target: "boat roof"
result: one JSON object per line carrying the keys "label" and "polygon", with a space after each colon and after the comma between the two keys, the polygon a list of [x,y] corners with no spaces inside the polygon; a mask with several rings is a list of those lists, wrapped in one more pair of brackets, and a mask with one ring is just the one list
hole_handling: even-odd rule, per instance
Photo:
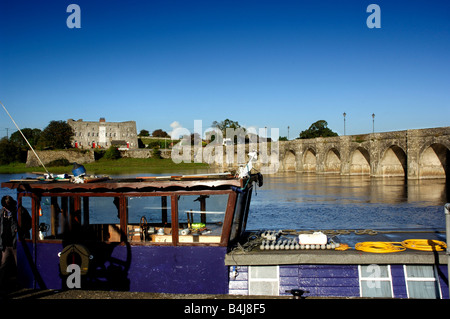
{"label": "boat roof", "polygon": [[1,183],[1,187],[16,189],[19,191],[42,192],[62,192],[66,191],[73,192],[100,192],[105,191],[109,192],[118,191],[137,191],[154,190],[167,191],[184,189],[184,190],[207,189],[231,189],[231,187],[244,187],[244,183],[247,179],[238,178],[231,174],[205,174],[201,175],[187,175],[151,176],[128,178],[110,178],[106,176],[98,177],[84,177],[82,183],[74,183],[73,179],[65,178],[60,179],[30,178],[12,180]]}

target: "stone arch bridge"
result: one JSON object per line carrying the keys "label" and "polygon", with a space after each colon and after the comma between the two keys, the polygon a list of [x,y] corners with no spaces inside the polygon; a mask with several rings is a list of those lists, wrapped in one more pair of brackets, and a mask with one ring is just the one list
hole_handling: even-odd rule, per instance
{"label": "stone arch bridge", "polygon": [[374,177],[401,176],[410,179],[445,178],[449,176],[450,149],[450,126],[441,128],[421,129],[357,135],[284,141],[279,142],[279,171],[292,171],[310,173],[350,175],[369,175]]}

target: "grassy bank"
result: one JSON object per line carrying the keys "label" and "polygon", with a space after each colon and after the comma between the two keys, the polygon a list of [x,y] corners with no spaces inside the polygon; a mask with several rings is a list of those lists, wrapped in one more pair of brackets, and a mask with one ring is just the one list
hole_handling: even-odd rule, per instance
{"label": "grassy bank", "polygon": [[[184,163],[176,164],[170,159],[159,159],[147,158],[143,159],[139,158],[120,158],[122,159],[112,160],[101,159],[92,163],[84,164],[87,174],[97,174],[95,175],[108,174],[112,175],[115,174],[138,173],[150,173],[179,172],[188,170],[203,169],[207,169],[209,166],[203,163]],[[0,173],[7,174],[33,172],[45,172],[44,167],[26,167],[26,163],[12,163],[8,165],[0,165]],[[72,170],[72,165],[67,166],[47,167],[48,170],[53,173],[66,173],[70,174]]]}

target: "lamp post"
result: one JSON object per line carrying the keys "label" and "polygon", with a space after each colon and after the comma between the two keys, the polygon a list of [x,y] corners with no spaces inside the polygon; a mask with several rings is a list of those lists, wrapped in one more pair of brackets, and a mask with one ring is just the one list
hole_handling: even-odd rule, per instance
{"label": "lamp post", "polygon": [[344,119],[344,137],[346,134],[346,114],[344,111],[343,115]]}
{"label": "lamp post", "polygon": [[289,139],[289,127],[290,129],[289,125],[287,128],[288,128],[288,141]]}
{"label": "lamp post", "polygon": [[372,113],[373,123],[373,134],[374,132],[374,123],[375,115],[376,114]]}

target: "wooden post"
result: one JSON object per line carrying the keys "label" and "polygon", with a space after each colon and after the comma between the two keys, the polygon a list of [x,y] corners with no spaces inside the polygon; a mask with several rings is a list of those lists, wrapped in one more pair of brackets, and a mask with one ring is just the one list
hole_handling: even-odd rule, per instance
{"label": "wooden post", "polygon": [[231,229],[231,225],[234,215],[234,210],[236,203],[237,196],[236,192],[232,191],[229,195],[226,211],[223,223],[221,241],[221,245],[226,245],[228,242],[230,234]]}
{"label": "wooden post", "polygon": [[33,194],[32,195],[32,242],[35,243],[36,243],[38,236],[38,229],[37,224],[39,220],[39,208],[40,200],[37,195]]}
{"label": "wooden post", "polygon": [[127,236],[128,228],[127,230],[128,217],[127,202],[127,198],[123,195],[120,196],[119,204],[120,224],[121,243],[122,242],[127,242]]}
{"label": "wooden post", "polygon": [[[206,198],[210,198],[209,197],[208,195],[200,195],[199,199],[200,203],[200,211],[206,211]],[[201,213],[201,223],[207,224],[206,223],[206,215],[205,213]]]}
{"label": "wooden post", "polygon": [[89,224],[89,198],[88,196],[84,196],[83,199],[83,224],[84,226],[88,226]]}
{"label": "wooden post", "polygon": [[162,223],[165,224],[167,223],[167,196],[161,196],[161,200],[162,218]]}
{"label": "wooden post", "polygon": [[60,210],[57,202],[58,198],[54,196],[52,196],[51,199],[51,235],[56,237],[57,235],[58,228],[59,224],[59,214]]}
{"label": "wooden post", "polygon": [[[448,241],[450,234],[450,203],[446,203],[444,206],[445,219],[446,223],[446,229],[447,247],[446,251],[447,257],[447,264],[448,274],[450,274],[450,249]],[[449,288],[449,295],[450,293],[450,284],[448,284]]]}
{"label": "wooden post", "polygon": [[171,214],[172,240],[172,244],[176,246],[178,243],[179,238],[178,229],[179,229],[178,224],[178,197],[176,194],[172,194],[174,195],[171,195]]}
{"label": "wooden post", "polygon": [[66,234],[66,233],[68,230],[68,197],[64,196],[62,196],[61,199],[61,226],[62,234]]}

